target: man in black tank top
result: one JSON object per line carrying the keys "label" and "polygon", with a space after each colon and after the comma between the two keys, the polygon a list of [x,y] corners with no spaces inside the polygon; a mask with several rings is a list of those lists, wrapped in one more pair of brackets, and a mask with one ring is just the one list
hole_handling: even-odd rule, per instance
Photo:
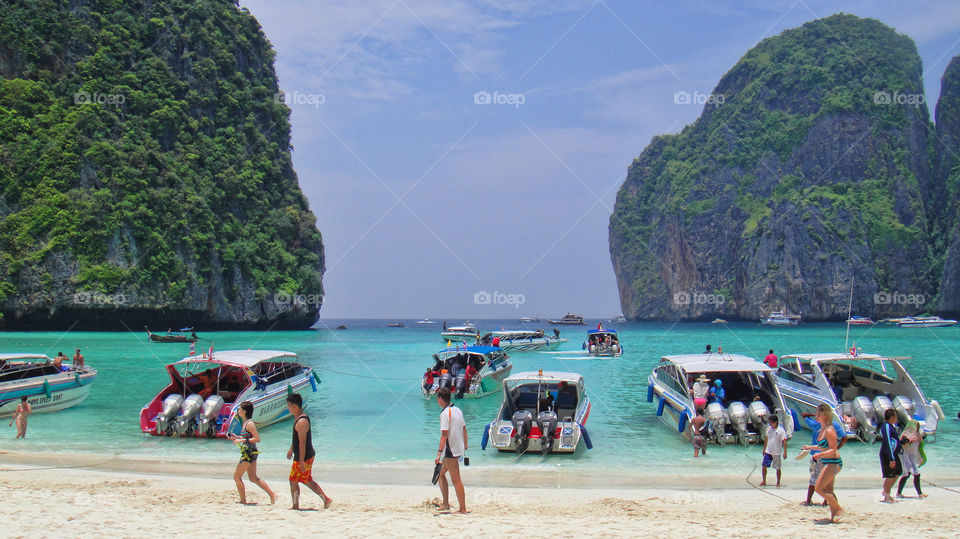
{"label": "man in black tank top", "polygon": [[300,510],[299,502],[300,492],[299,484],[302,483],[321,497],[324,503],[324,509],[329,508],[332,503],[332,499],[326,495],[317,483],[312,479],[312,467],[315,455],[315,451],[313,447],[311,425],[309,417],[303,413],[301,395],[292,392],[286,399],[289,413],[295,418],[292,437],[292,443],[287,455],[288,459],[293,459],[289,480],[292,499],[292,505],[291,509]]}

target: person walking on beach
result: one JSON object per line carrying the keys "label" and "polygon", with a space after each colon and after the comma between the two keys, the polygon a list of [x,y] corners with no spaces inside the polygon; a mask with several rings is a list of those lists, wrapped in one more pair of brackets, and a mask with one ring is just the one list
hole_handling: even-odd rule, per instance
{"label": "person walking on beach", "polygon": [[887,409],[884,414],[885,421],[881,428],[881,445],[879,454],[880,458],[882,475],[884,479],[883,486],[883,503],[895,503],[896,501],[891,494],[891,489],[902,473],[902,464],[899,456],[901,452],[900,437],[897,412],[892,409]]}
{"label": "person walking on beach", "polygon": [[25,438],[27,427],[27,418],[32,412],[26,396],[22,396],[20,404],[16,408],[13,416],[9,424],[11,427],[15,421],[16,422],[17,428],[17,434],[15,439]]}
{"label": "person walking on beach", "polygon": [[312,442],[311,422],[307,414],[303,413],[302,396],[296,393],[291,393],[286,400],[289,412],[295,419],[292,437],[292,443],[287,455],[288,459],[293,459],[289,480],[292,499],[292,510],[300,510],[300,491],[299,484],[302,483],[322,498],[324,509],[330,508],[333,499],[326,495],[321,488],[312,478],[312,469],[315,453]]}
{"label": "person walking on beach", "polygon": [[251,402],[245,401],[239,405],[238,416],[242,422],[242,429],[240,435],[230,435],[230,439],[239,447],[241,455],[234,474],[234,478],[240,498],[240,504],[247,505],[245,489],[242,477],[246,472],[250,481],[257,485],[269,495],[271,506],[276,502],[277,497],[264,480],[257,476],[257,462],[259,453],[256,444],[260,439],[255,423],[252,418],[254,408]]}
{"label": "person walking on beach", "polygon": [[769,424],[766,431],[766,442],[764,446],[762,461],[762,480],[759,486],[766,486],[766,480],[768,468],[772,467],[776,470],[777,482],[776,486],[781,487],[781,452],[783,460],[787,458],[787,442],[785,429],[779,425],[779,421],[777,415],[769,415]]}
{"label": "person walking on beach", "polygon": [[[823,468],[823,463],[813,457],[819,452],[819,446],[815,449],[809,449],[810,453],[810,467],[809,465],[810,477],[806,500],[799,505],[804,506],[811,506],[817,480]],[[820,432],[821,426],[815,414],[803,413],[802,416],[808,427],[812,433],[812,443],[816,446]],[[835,432],[844,432],[842,425],[837,421],[831,418]],[[838,449],[842,448],[845,444],[847,439],[845,437],[838,437]],[[823,505],[827,506],[827,501],[824,499]],[[831,492],[835,497],[837,493]],[[805,446],[805,450],[808,447],[814,446]]]}
{"label": "person walking on beach", "polygon": [[458,513],[463,514],[467,513],[465,502],[465,491],[460,474],[459,461],[468,447],[467,432],[462,412],[451,404],[451,396],[448,387],[437,391],[437,403],[442,409],[440,416],[441,436],[438,451],[435,460],[435,464],[442,464],[440,475],[438,480],[442,496],[442,503],[436,508],[442,512],[450,511],[449,496],[449,486],[446,477],[448,473],[455,490],[459,506]]}
{"label": "person walking on beach", "polygon": [[834,487],[836,476],[842,468],[843,463],[838,451],[838,434],[832,423],[832,409],[827,404],[822,404],[817,407],[816,417],[821,426],[816,445],[803,446],[803,449],[812,451],[816,449],[820,452],[813,456],[823,467],[815,485],[815,491],[827,501],[831,513],[830,522],[837,522],[842,515],[843,511],[834,492]]}
{"label": "person walking on beach", "polygon": [[916,420],[911,420],[901,433],[901,442],[903,449],[900,456],[902,464],[903,472],[898,485],[897,498],[903,498],[903,491],[908,479],[912,474],[914,487],[919,498],[924,498],[928,496],[922,492],[921,487],[919,467],[926,463],[925,454],[922,450],[923,442],[923,432]]}

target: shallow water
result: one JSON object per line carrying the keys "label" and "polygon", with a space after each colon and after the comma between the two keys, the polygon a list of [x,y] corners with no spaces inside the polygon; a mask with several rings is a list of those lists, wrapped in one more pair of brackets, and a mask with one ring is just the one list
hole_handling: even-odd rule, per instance
{"label": "shallow water", "polygon": [[[844,350],[844,324],[808,324],[794,328],[766,328],[747,323],[713,326],[709,324],[615,324],[625,348],[624,356],[614,359],[585,359],[579,348],[588,326],[559,328],[570,341],[557,353],[513,353],[514,372],[541,369],[573,371],[583,374],[593,406],[587,425],[595,448],[570,455],[516,455],[479,450],[482,429],[496,414],[502,396],[459,401],[469,428],[471,465],[485,467],[521,468],[531,473],[554,471],[559,468],[668,474],[689,482],[690,474],[749,473],[759,461],[760,447],[711,447],[709,459],[693,459],[689,444],[656,418],[654,405],[646,402],[647,376],[661,355],[698,352],[708,343],[727,352],[763,357],[770,347],[778,353],[837,352]],[[382,320],[327,321],[320,323],[321,329],[299,332],[199,332],[198,352],[212,345],[218,350],[254,348],[291,350],[319,373],[323,384],[308,399],[308,410],[313,420],[315,446],[325,463],[405,466],[434,458],[439,434],[436,400],[423,398],[419,385],[421,373],[431,362],[430,355],[441,348],[440,326],[409,323],[407,328],[387,328]],[[77,346],[100,374],[87,400],[73,409],[31,416],[27,441],[15,441],[12,427],[0,436],[0,450],[22,452],[120,452],[129,457],[171,460],[236,460],[237,450],[225,440],[158,438],[139,432],[139,411],[168,381],[164,366],[188,354],[188,345],[147,343],[144,333],[42,332],[0,332],[0,352],[70,353]],[[960,327],[919,329],[851,328],[850,336],[864,352],[914,358],[903,362],[928,396],[939,401],[948,417],[940,426],[937,443],[927,445],[929,463],[924,472],[950,471],[948,465],[960,456],[957,440],[960,381],[957,368]],[[290,421],[262,429],[261,459],[281,462],[290,443]],[[854,442],[843,449],[844,472],[874,473],[877,447]],[[480,321],[479,330],[523,327],[515,321]],[[790,443],[791,456],[809,441],[809,433],[803,430]],[[345,332],[331,329],[342,323],[349,327]],[[789,467],[807,467],[790,459]]]}

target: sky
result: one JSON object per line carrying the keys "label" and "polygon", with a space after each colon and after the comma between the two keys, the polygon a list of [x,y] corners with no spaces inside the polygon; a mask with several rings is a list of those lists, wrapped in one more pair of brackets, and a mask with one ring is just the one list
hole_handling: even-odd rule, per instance
{"label": "sky", "polygon": [[[757,42],[812,20],[840,12],[878,19],[915,40],[923,62],[925,93],[932,113],[940,88],[940,78],[949,60],[960,53],[960,11],[955,2],[833,1],[736,2],[595,0],[240,0],[261,24],[275,49],[277,77],[291,109],[293,163],[324,240],[326,256],[322,318],[510,318],[528,315],[556,318],[569,310],[590,317],[611,317],[621,312],[608,246],[608,220],[628,167],[655,135],[677,133],[701,114],[696,96],[708,96],[722,75]],[[675,103],[678,92],[689,92],[694,103]]]}

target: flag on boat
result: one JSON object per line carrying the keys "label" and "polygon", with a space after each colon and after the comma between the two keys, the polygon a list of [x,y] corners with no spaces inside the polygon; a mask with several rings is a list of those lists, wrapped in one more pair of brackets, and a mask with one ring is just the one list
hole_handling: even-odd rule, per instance
{"label": "flag on boat", "polygon": [[195,355],[195,343],[191,342],[190,344],[189,355],[191,356]]}
{"label": "flag on boat", "polygon": [[214,357],[214,350],[213,345],[211,345],[208,352],[208,357],[209,359],[213,359]]}

